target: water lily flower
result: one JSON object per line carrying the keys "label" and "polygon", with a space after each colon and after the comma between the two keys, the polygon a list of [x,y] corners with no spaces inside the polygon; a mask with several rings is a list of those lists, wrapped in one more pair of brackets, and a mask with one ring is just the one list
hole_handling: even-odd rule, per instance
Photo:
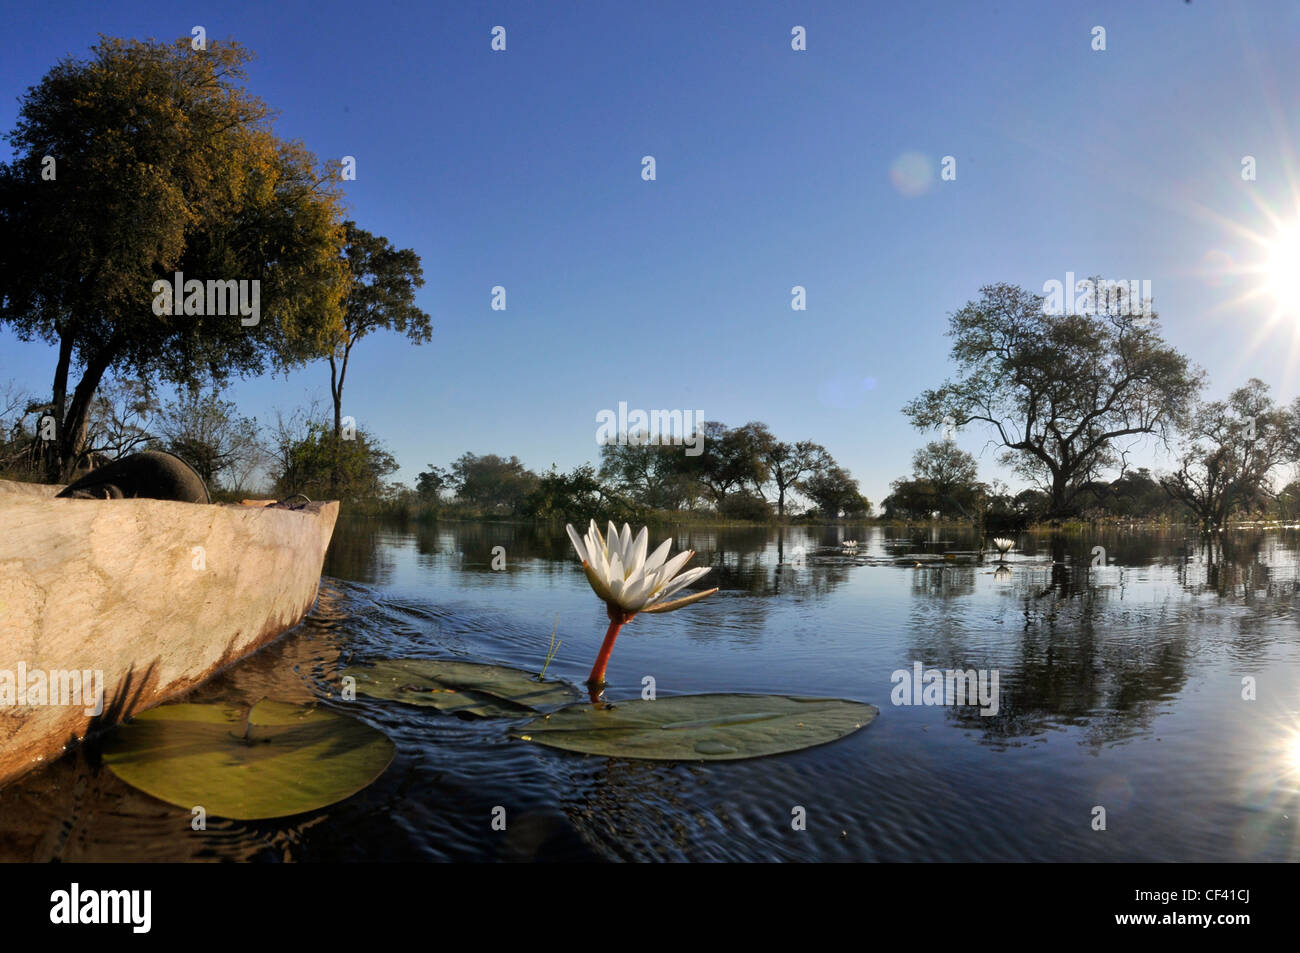
{"label": "water lily flower", "polygon": [[1014,546],[1014,541],[1010,539],[998,537],[999,538],[993,538],[992,542],[1001,556],[1005,557],[1006,553],[1010,551]]}
{"label": "water lily flower", "polygon": [[635,537],[626,522],[621,532],[610,521],[607,536],[603,537],[593,519],[586,536],[581,538],[570,523],[566,528],[592,589],[605,602],[610,625],[588,680],[594,699],[604,687],[604,674],[614,643],[621,628],[639,613],[669,612],[698,601],[718,591],[717,587],[673,600],[668,598],[707,573],[711,567],[700,567],[680,572],[695,552],[688,550],[667,559],[672,540],[666,540],[648,556],[648,529],[643,527]]}

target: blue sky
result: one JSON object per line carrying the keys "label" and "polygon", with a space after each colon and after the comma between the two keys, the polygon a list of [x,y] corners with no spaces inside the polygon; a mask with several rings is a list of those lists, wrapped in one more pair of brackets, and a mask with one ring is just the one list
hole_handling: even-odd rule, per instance
{"label": "blue sky", "polygon": [[[781,437],[823,442],[877,503],[926,439],[899,413],[903,403],[949,374],[947,317],[991,281],[1011,281],[1036,290],[1069,272],[1151,281],[1167,339],[1208,371],[1215,397],[1257,375],[1286,401],[1300,394],[1300,315],[1278,316],[1269,299],[1240,300],[1257,279],[1217,273],[1217,261],[1246,265],[1263,254],[1255,240],[1296,215],[1300,5],[1294,2],[934,3],[527,3],[5,3],[0,13],[0,129],[12,129],[19,95],[63,55],[84,55],[98,34],[172,39],[201,23],[213,38],[233,37],[256,52],[248,86],[281,114],[275,128],[324,157],[356,156],[358,180],[345,184],[351,215],[364,227],[422,255],[427,281],[417,300],[434,318],[433,341],[415,348],[397,336],[371,336],[355,348],[343,408],[394,451],[408,484],[427,463],[445,464],[464,451],[516,454],[535,470],[596,460],[596,415],[602,408],[685,408],[734,424],[763,419]],[[237,382],[230,396],[264,421],[329,392],[323,361],[288,376]],[[0,330],[0,379],[48,392],[55,352]],[[958,443],[980,456],[982,477],[1002,476],[983,430],[971,429]],[[890,175],[906,154],[925,157],[931,176]],[[937,179],[943,155],[957,158],[955,181]],[[492,286],[507,288],[507,311],[490,310]],[[1241,181],[1242,156],[1256,156],[1257,181]],[[791,311],[792,286],[807,288],[807,311]],[[657,181],[641,180],[641,156],[655,156]],[[807,51],[791,50],[792,26],[807,28]],[[490,50],[493,26],[506,27],[507,51]],[[1091,49],[1093,26],[1106,27],[1106,51]]]}

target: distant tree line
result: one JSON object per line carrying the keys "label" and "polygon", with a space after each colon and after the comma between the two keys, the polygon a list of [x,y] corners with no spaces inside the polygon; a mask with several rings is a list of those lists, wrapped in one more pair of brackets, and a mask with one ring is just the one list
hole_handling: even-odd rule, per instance
{"label": "distant tree line", "polygon": [[796,514],[826,519],[863,518],[871,513],[871,503],[861,494],[858,482],[820,445],[807,440],[790,443],[778,439],[764,422],[750,422],[737,428],[711,420],[702,424],[703,452],[690,456],[683,446],[652,441],[640,431],[600,447],[600,465],[584,464],[566,473],[553,466],[541,475],[526,468],[518,458],[465,453],[446,468],[431,465],[420,475],[408,501],[453,512],[540,519],[581,518],[596,514],[642,518],[657,512],[711,514],[729,520],[764,521]]}

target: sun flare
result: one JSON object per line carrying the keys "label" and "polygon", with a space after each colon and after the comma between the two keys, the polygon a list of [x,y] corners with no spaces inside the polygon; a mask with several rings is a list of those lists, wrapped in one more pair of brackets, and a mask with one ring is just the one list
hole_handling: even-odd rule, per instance
{"label": "sun flare", "polygon": [[1276,237],[1269,243],[1262,269],[1263,290],[1273,299],[1280,313],[1300,318],[1300,223],[1292,223],[1280,229]]}

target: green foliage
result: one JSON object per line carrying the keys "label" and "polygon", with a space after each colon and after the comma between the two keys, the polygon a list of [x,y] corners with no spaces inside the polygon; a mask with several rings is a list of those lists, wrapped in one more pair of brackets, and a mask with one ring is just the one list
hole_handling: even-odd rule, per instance
{"label": "green foliage", "polygon": [[413,249],[397,249],[386,237],[374,235],[348,220],[344,223],[345,241],[343,251],[348,273],[348,287],[343,316],[344,346],[348,347],[373,331],[382,329],[404,334],[414,345],[430,341],[432,329],[430,316],[415,305],[415,290],[425,284],[419,255]]}
{"label": "green foliage", "polygon": [[1279,493],[1275,502],[1274,515],[1279,519],[1291,522],[1300,520],[1300,481],[1291,481]]}
{"label": "green foliage", "polygon": [[340,335],[329,355],[335,434],[341,436],[342,398],[350,356],[355,343],[374,331],[383,329],[405,334],[412,343],[419,344],[431,339],[431,317],[414,305],[415,289],[423,286],[424,282],[420,258],[412,249],[397,249],[385,238],[361,229],[351,220],[344,223],[345,241],[343,252],[347,274],[347,289]]}
{"label": "green foliage", "polygon": [[1090,483],[1081,494],[1082,515],[1092,519],[1181,519],[1187,512],[1185,507],[1172,499],[1148,468],[1127,471],[1110,483],[1098,482]]}
{"label": "green foliage", "polygon": [[1300,458],[1300,399],[1290,410],[1278,407],[1271,398],[1267,384],[1254,378],[1233,392],[1226,401],[1198,403],[1186,435],[1179,468],[1161,482],[1171,497],[1187,506],[1206,529],[1223,526],[1235,508],[1249,512],[1263,512],[1269,504],[1271,475],[1283,464]]}
{"label": "green foliage", "polygon": [[525,499],[522,505],[522,513],[530,518],[569,521],[592,517],[607,510],[605,491],[590,464],[583,464],[567,474],[561,472],[554,466],[539,478],[535,487]]}
{"label": "green foliage", "polygon": [[871,503],[860,493],[857,482],[846,469],[837,465],[832,465],[815,473],[802,484],[803,493],[813,501],[822,517],[833,520],[842,516],[850,519],[867,517],[870,513]]}
{"label": "green foliage", "polygon": [[1185,357],[1162,340],[1156,315],[1124,314],[1126,310],[1141,311],[1121,299],[1114,310],[1096,314],[1044,314],[1044,297],[1006,283],[982,287],[981,296],[952,315],[949,332],[954,341],[951,353],[960,373],[936,389],[926,391],[903,409],[918,428],[961,427],[974,421],[988,425],[1021,474],[1040,483],[1050,496],[1049,517],[1069,516],[1084,485],[1105,467],[1115,463],[1115,440],[1152,435],[1165,439],[1183,421],[1203,378]]}
{"label": "green foliage", "polygon": [[834,461],[824,447],[811,441],[801,441],[789,443],[773,439],[763,444],[763,459],[776,492],[778,519],[785,516],[787,495],[800,487],[800,481],[814,473],[834,465]]}
{"label": "green foliage", "polygon": [[929,519],[936,511],[944,519],[972,519],[977,517],[987,490],[977,479],[977,465],[973,456],[959,449],[951,441],[933,441],[914,453],[912,479],[892,482],[893,492],[882,504],[887,518]]}
{"label": "green foliage", "polygon": [[702,426],[704,441],[704,452],[695,457],[687,456],[678,447],[680,471],[702,487],[715,507],[722,508],[729,493],[748,487],[756,491],[769,480],[770,472],[767,460],[770,454],[772,438],[767,426],[756,421],[732,429],[717,421],[706,421]]}
{"label": "green foliage", "polygon": [[907,480],[899,479],[891,484],[893,491],[882,503],[883,513],[887,519],[930,519],[936,514],[946,518],[953,518],[954,508],[950,503],[945,507],[943,499],[931,484],[924,480]]}
{"label": "green foliage", "polygon": [[424,503],[438,504],[441,500],[442,493],[451,486],[451,475],[447,470],[430,464],[428,469],[418,474],[415,492],[419,500]]}
{"label": "green foliage", "polygon": [[307,424],[305,435],[298,437],[282,432],[276,450],[277,461],[273,477],[273,493],[281,499],[300,492],[312,499],[336,498],[346,500],[376,499],[385,495],[384,478],[398,468],[391,454],[359,429],[352,439],[335,437],[332,427],[316,420]]}
{"label": "green foliage", "polygon": [[526,468],[517,457],[504,458],[493,454],[478,455],[466,452],[452,464],[451,470],[457,495],[462,500],[472,504],[486,513],[503,515],[520,512],[524,503],[539,485],[539,479],[536,474]]}
{"label": "green foliage", "polygon": [[[105,372],[141,379],[164,379],[182,384],[289,367],[326,353],[340,334],[346,269],[341,255],[340,193],[329,174],[303,146],[274,136],[268,107],[242,88],[249,53],[235,43],[211,42],[205,51],[194,51],[186,38],[169,43],[101,38],[88,59],[65,58],[24,95],[10,140],[15,158],[0,166],[0,271],[5,277],[0,316],[23,340],[42,339],[59,348],[51,396],[58,427],[58,467],[66,476],[84,453],[85,423],[90,402]],[[260,323],[249,327],[231,315],[155,315],[153,283],[179,271],[192,280],[260,280]],[[56,159],[56,179],[43,181],[40,170],[46,154]],[[81,377],[69,395],[69,371],[80,367]]]}
{"label": "green foliage", "polygon": [[740,490],[727,496],[718,508],[719,515],[732,520],[763,522],[772,518],[773,512],[772,507],[760,496],[750,490]]}
{"label": "green foliage", "polygon": [[649,436],[638,432],[630,435],[627,442],[606,444],[601,447],[601,462],[599,477],[607,483],[613,491],[636,500],[648,508],[671,510],[688,506],[699,495],[695,482],[690,478],[683,447],[666,444],[651,444],[644,438]]}

